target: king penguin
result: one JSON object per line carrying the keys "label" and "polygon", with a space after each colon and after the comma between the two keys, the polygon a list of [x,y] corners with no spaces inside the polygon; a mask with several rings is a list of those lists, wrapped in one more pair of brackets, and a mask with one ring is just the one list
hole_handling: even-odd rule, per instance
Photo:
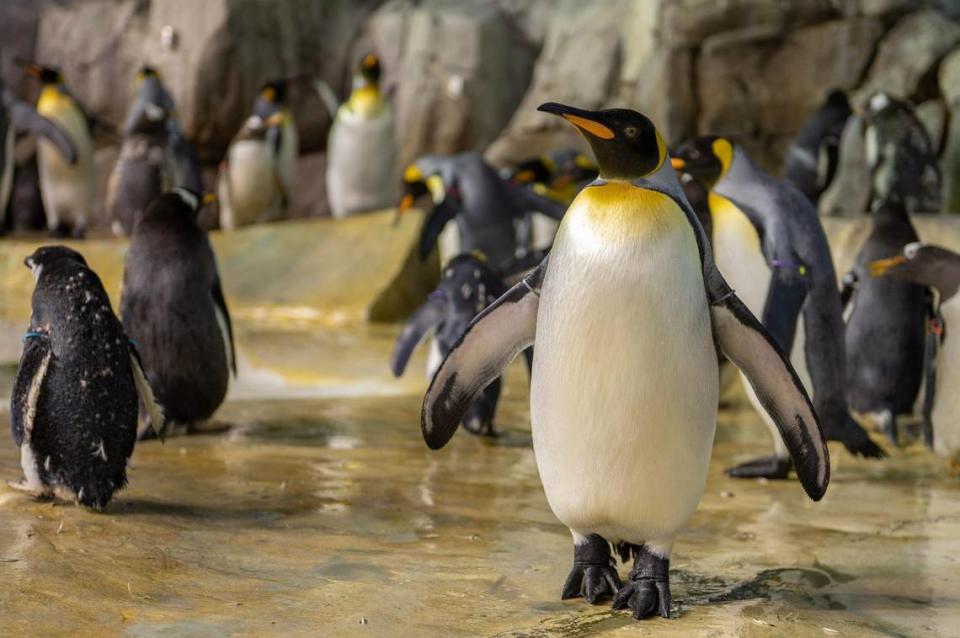
{"label": "king penguin", "polygon": [[379,57],[371,53],[362,58],[349,99],[342,105],[327,105],[334,117],[328,139],[326,177],[327,193],[333,217],[340,218],[357,213],[392,207],[396,201],[397,151],[393,110],[380,88],[381,69]]}
{"label": "king penguin", "polygon": [[[572,122],[590,143],[600,168],[599,178],[578,194],[560,225],[554,247],[546,260],[476,318],[439,368],[424,398],[420,424],[427,445],[436,450],[447,443],[474,397],[499,375],[516,354],[536,341],[530,402],[534,453],[548,502],[556,517],[572,531],[575,561],[561,593],[563,598],[583,596],[591,603],[612,595],[615,609],[631,607],[635,618],[670,614],[669,559],[675,539],[695,511],[707,478],[718,407],[718,350],[745,372],[782,434],[798,468],[801,484],[813,500],[822,498],[829,480],[828,451],[811,402],[793,368],[771,337],[724,280],[714,264],[709,243],[686,200],[670,163],[665,144],[649,119],[631,110],[587,111],[549,102],[539,108]],[[621,585],[610,550],[613,544],[623,560],[635,559],[626,584]]]}
{"label": "king penguin", "polygon": [[785,180],[791,183],[806,196],[816,206],[822,193],[828,188],[838,169],[840,140],[847,121],[853,113],[846,95],[842,90],[834,90],[829,93],[824,103],[804,124],[788,148],[783,169]]}
{"label": "king penguin", "polygon": [[940,455],[953,456],[960,453],[960,395],[955,391],[960,385],[960,339],[952,332],[960,330],[960,260],[960,255],[942,247],[916,242],[904,247],[902,254],[869,263],[870,276],[878,277],[885,276],[929,287],[936,292],[937,298],[934,315],[930,320],[927,354],[925,360],[924,434],[926,442]]}
{"label": "king penguin", "polygon": [[38,160],[41,192],[49,231],[54,234],[72,234],[78,237],[82,236],[94,205],[95,186],[94,146],[88,117],[79,103],[66,88],[60,72],[54,68],[32,64],[27,67],[27,72],[41,81],[43,87],[37,103],[37,111],[57,125],[69,138],[76,153],[75,162],[63,154],[61,148],[47,140],[41,139],[38,145]]}
{"label": "king penguin", "polygon": [[223,401],[227,390],[230,371],[236,372],[235,354],[231,322],[221,285],[214,254],[206,232],[199,227],[197,217],[205,198],[194,192],[179,188],[160,197],[149,206],[134,229],[126,259],[121,304],[121,317],[127,332],[138,344],[148,378],[171,423],[186,426],[188,433],[198,423],[210,417]]}
{"label": "king penguin", "polygon": [[286,104],[286,89],[284,81],[275,81],[264,84],[255,102],[253,110],[231,143],[225,161],[221,164],[218,191],[221,229],[229,230],[254,223],[278,219],[286,207],[294,185],[295,165],[299,151],[298,135],[293,116]]}
{"label": "king penguin", "polygon": [[898,442],[897,415],[912,414],[923,378],[926,324],[931,311],[929,295],[924,286],[888,278],[872,278],[867,273],[867,263],[901,253],[905,245],[919,241],[903,202],[890,200],[877,207],[871,214],[871,229],[855,260],[854,267],[844,276],[842,296],[845,307],[849,307],[846,331],[847,402],[852,410],[874,417],[893,444]]}
{"label": "king penguin", "polygon": [[[844,326],[835,270],[825,233],[810,201],[792,185],[762,172],[751,160],[744,149],[723,137],[702,137],[682,144],[672,161],[675,168],[690,173],[709,189],[708,199],[713,225],[713,244],[717,267],[741,295],[746,306],[758,315],[783,351],[793,354],[792,359],[807,388],[812,388],[814,401],[828,439],[842,441],[850,452],[876,458],[885,453],[849,415],[845,395]],[[759,398],[752,395],[750,384],[745,384],[748,396],[773,434],[774,454],[731,468],[730,475],[740,477],[787,478],[791,461],[775,432],[775,424],[764,415]],[[802,330],[797,330],[802,312]]]}
{"label": "king penguin", "polygon": [[163,416],[146,381],[134,343],[129,341],[111,306],[101,282],[79,253],[63,246],[45,246],[24,260],[36,278],[31,318],[12,391],[11,420],[14,442],[20,449],[24,479],[10,486],[41,498],[62,490],[72,495],[80,504],[99,511],[105,507],[115,493],[127,484],[126,467],[137,437],[139,398],[148,411],[147,427],[161,427]]}

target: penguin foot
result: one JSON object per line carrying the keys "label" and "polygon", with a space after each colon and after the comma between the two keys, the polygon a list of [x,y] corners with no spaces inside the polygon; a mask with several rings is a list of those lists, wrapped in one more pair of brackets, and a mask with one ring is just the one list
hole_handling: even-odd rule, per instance
{"label": "penguin foot", "polygon": [[726,472],[729,476],[737,478],[763,478],[777,480],[787,479],[792,466],[791,460],[787,457],[769,456],[751,460],[726,470]]}
{"label": "penguin foot", "polygon": [[26,479],[22,479],[19,481],[7,481],[6,484],[11,488],[19,492],[27,494],[39,499],[53,497],[53,492],[45,486],[41,485],[36,485],[29,483]]}
{"label": "penguin foot", "polygon": [[882,448],[872,441],[870,437],[862,427],[850,418],[848,417],[843,429],[838,436],[834,436],[829,432],[824,432],[828,440],[839,440],[850,453],[868,458],[883,458],[888,455]]}
{"label": "penguin foot", "polygon": [[878,422],[880,430],[895,447],[899,447],[899,442],[898,438],[899,432],[896,418],[892,411],[886,410],[879,415]]}
{"label": "penguin foot", "polygon": [[494,430],[492,420],[486,420],[467,418],[463,424],[465,429],[470,433],[478,436],[493,437],[497,437],[498,433]]}
{"label": "penguin foot", "polygon": [[580,597],[593,605],[604,599],[615,595],[622,585],[615,567],[615,562],[611,555],[609,543],[596,533],[586,537],[586,542],[574,545],[574,564],[563,587],[561,598],[565,600]]}
{"label": "penguin foot", "polygon": [[657,614],[664,618],[669,618],[671,600],[669,584],[669,559],[658,556],[650,551],[646,546],[642,546],[637,553],[633,568],[630,573],[628,582],[615,594],[612,605],[614,609],[631,609],[635,620],[641,620]]}

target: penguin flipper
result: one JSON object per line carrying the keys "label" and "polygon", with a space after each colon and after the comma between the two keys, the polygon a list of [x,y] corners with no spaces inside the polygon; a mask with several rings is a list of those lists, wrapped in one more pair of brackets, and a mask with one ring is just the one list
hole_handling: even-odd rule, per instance
{"label": "penguin flipper", "polygon": [[223,332],[224,340],[228,357],[228,364],[235,378],[237,374],[235,344],[232,329],[232,325],[229,313],[223,293],[219,277],[217,276],[214,281],[211,291],[211,295],[214,303],[218,324]]}
{"label": "penguin flipper", "polygon": [[33,333],[25,341],[12,391],[11,404],[11,429],[14,442],[19,448],[26,439],[29,443],[36,407],[52,354],[48,336]]}
{"label": "penguin flipper", "polygon": [[562,220],[565,214],[567,209],[566,205],[544,195],[535,192],[532,188],[520,186],[512,189],[510,193],[517,209],[521,214],[530,211],[536,211],[557,221]]}
{"label": "penguin flipper", "polygon": [[426,260],[436,244],[440,235],[447,223],[455,217],[457,209],[456,199],[448,194],[444,199],[439,202],[427,218],[421,230],[419,242],[419,252],[421,260]]}
{"label": "penguin flipper", "polygon": [[807,284],[803,277],[792,271],[782,267],[775,267],[769,285],[763,312],[762,324],[774,339],[782,351],[788,353],[792,351],[799,316],[806,300],[808,292]]}
{"label": "penguin flipper", "polygon": [[76,149],[70,138],[54,123],[41,115],[28,105],[16,99],[5,100],[7,108],[15,127],[20,130],[28,130],[37,135],[44,137],[54,144],[70,164],[76,164],[78,158]]}
{"label": "penguin flipper", "polygon": [[431,382],[424,399],[421,414],[421,430],[425,441],[430,449],[439,449],[449,441],[478,394],[499,377],[516,355],[534,343],[541,285],[547,264],[545,259],[541,265],[489,306],[473,320],[445,358]]}
{"label": "penguin flipper", "polygon": [[391,356],[390,367],[394,376],[398,378],[403,375],[407,364],[413,352],[429,331],[437,327],[443,319],[446,302],[446,297],[442,292],[434,291],[429,297],[427,301],[418,308],[406,323],[403,330],[397,339]]}
{"label": "penguin flipper", "polygon": [[147,417],[144,421],[142,426],[138,427],[137,439],[142,441],[148,429],[152,429],[157,435],[161,435],[167,422],[162,408],[156,400],[143,368],[140,354],[135,344],[131,341],[129,345],[131,367],[137,392],[143,405],[147,412]]}
{"label": "penguin flipper", "polygon": [[800,482],[811,499],[819,502],[826,490],[830,476],[829,453],[821,427],[809,397],[795,371],[776,343],[738,297],[731,291],[722,297],[711,302],[711,313],[715,336],[722,353],[742,371],[749,381],[761,403],[775,423],[793,460]]}

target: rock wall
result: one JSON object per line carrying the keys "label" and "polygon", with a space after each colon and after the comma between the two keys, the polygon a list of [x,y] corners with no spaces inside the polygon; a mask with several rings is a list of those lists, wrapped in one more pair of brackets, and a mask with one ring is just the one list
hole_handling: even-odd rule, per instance
{"label": "rock wall", "polygon": [[[16,55],[62,66],[72,90],[100,119],[119,124],[133,94],[134,69],[147,62],[158,68],[176,98],[185,128],[207,163],[219,162],[261,82],[276,77],[290,78],[292,101],[311,172],[320,166],[330,119],[309,83],[321,77],[343,96],[349,88],[353,64],[364,51],[377,50],[383,59],[386,86],[396,104],[401,160],[406,163],[422,153],[483,149],[496,164],[511,164],[553,146],[583,144],[568,127],[534,110],[544,100],[566,101],[589,107],[628,106],[650,114],[671,144],[700,132],[736,136],[767,169],[778,170],[788,141],[829,90],[840,86],[857,98],[878,87],[923,105],[924,118],[943,147],[949,207],[960,210],[960,192],[950,179],[960,164],[957,83],[960,3],[951,0],[607,0],[598,3],[575,0],[272,0],[66,0],[58,1],[6,0],[0,4],[0,28],[3,78],[25,98],[33,98],[37,87],[24,80],[12,60]],[[325,202],[300,200],[295,205],[295,216],[324,213]],[[311,189],[309,200],[322,200],[322,189]]]}

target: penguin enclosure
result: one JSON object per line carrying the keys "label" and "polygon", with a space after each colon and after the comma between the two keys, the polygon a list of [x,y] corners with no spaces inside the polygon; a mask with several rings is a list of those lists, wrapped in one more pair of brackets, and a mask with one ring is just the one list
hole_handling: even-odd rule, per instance
{"label": "penguin enclosure", "polygon": [[960,184],[960,4],[951,0],[360,0],[2,0],[0,14],[0,424],[12,431],[0,455],[0,636],[476,636],[530,638],[597,636],[960,637]]}

